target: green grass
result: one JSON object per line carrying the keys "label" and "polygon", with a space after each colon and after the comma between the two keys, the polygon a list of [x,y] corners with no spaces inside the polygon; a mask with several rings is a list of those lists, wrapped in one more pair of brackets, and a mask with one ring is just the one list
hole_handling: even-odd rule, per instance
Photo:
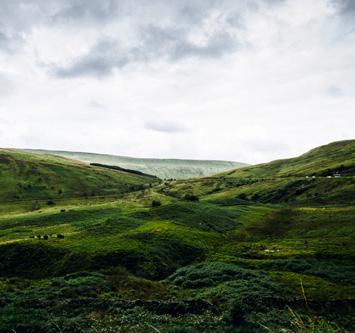
{"label": "green grass", "polygon": [[[153,183],[156,179],[146,176],[138,175],[122,171],[104,170],[102,168],[90,166],[76,161],[54,156],[45,155],[43,156],[20,152],[13,150],[6,150],[2,149],[0,152],[0,202],[10,202],[24,200],[45,200],[58,201],[78,197],[87,197],[109,195],[117,195],[137,189],[141,188],[146,184]],[[33,203],[33,211],[39,207]]]}
{"label": "green grass", "polygon": [[268,163],[244,168],[223,174],[225,176],[229,177],[250,178],[266,178],[298,176],[321,176],[332,175],[337,172],[341,173],[344,176],[354,174],[355,162],[354,158],[355,150],[355,140],[349,140],[330,143],[330,144],[315,148],[299,157],[288,159],[275,161]]}
{"label": "green grass", "polygon": [[[171,182],[161,189],[164,193],[181,198],[187,193],[192,193],[207,201],[227,205],[234,205],[242,203],[261,203],[303,205],[319,205],[340,204],[353,205],[355,196],[354,182],[355,162],[355,140],[349,140],[332,143],[315,149],[297,158],[276,161],[269,163],[241,168],[214,176],[186,181]],[[340,177],[334,177],[335,173],[340,173]]]}
{"label": "green grass", "polygon": [[[158,182],[149,177],[93,167],[58,157],[39,156],[2,150],[0,164],[0,250],[0,333],[55,332],[280,332],[354,332],[355,274],[355,239],[352,162],[353,140],[316,149],[298,158],[244,169],[214,177],[179,181]],[[324,173],[343,165],[344,176],[340,178],[327,178]],[[311,169],[317,174],[316,178],[305,178]],[[198,196],[198,201],[189,201],[185,194]],[[36,188],[39,175],[44,188]],[[152,201],[158,201],[162,204],[153,208]]]}

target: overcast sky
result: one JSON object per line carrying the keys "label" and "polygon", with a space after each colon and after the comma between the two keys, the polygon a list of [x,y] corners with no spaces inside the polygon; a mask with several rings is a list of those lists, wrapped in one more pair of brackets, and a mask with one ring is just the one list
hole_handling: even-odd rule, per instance
{"label": "overcast sky", "polygon": [[0,147],[42,148],[106,153],[142,157],[220,159],[257,163],[300,154],[316,146],[338,140],[355,138],[355,0],[53,0],[0,0]]}

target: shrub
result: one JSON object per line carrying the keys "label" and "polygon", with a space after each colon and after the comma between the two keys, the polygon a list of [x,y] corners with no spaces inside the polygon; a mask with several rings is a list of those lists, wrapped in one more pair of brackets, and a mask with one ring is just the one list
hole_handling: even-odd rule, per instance
{"label": "shrub", "polygon": [[257,275],[250,270],[242,268],[236,265],[219,262],[210,262],[212,263],[200,264],[185,267],[178,270],[172,275],[167,279],[171,282],[176,285],[180,285],[186,288],[191,288],[191,289],[214,286],[220,283],[237,279],[256,279]]}
{"label": "shrub", "polygon": [[248,198],[246,194],[244,193],[242,193],[238,195],[238,198],[242,200],[247,200]]}
{"label": "shrub", "polygon": [[193,194],[185,194],[184,196],[184,200],[189,201],[195,202],[199,201],[199,197]]}
{"label": "shrub", "polygon": [[239,301],[233,301],[230,307],[226,312],[224,316],[224,320],[228,323],[235,326],[239,326],[245,323],[245,317],[244,319],[245,314],[245,310],[243,304]]}
{"label": "shrub", "polygon": [[151,206],[153,207],[157,207],[161,206],[161,202],[158,200],[153,200]]}
{"label": "shrub", "polygon": [[128,281],[129,277],[129,273],[126,268],[125,268],[121,266],[117,266],[117,267],[111,269],[110,273],[107,279],[108,286],[112,289],[118,289],[118,288],[126,285]]}
{"label": "shrub", "polygon": [[39,210],[41,208],[39,203],[36,201],[36,202],[32,204],[31,209],[33,211]]}

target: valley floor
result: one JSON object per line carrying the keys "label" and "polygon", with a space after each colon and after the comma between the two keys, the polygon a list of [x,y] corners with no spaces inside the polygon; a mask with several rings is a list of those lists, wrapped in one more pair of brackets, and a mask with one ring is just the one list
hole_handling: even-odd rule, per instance
{"label": "valley floor", "polygon": [[[185,200],[169,195],[160,186],[152,188],[133,192],[119,199],[107,198],[78,199],[52,203],[37,202],[37,206],[31,209],[32,203],[3,204],[0,219],[0,332],[160,332],[350,332],[354,330],[355,280],[355,231],[354,224],[355,208],[351,205],[301,205],[248,203],[230,204],[212,200],[207,196],[198,201]],[[312,324],[318,329],[312,331]]]}

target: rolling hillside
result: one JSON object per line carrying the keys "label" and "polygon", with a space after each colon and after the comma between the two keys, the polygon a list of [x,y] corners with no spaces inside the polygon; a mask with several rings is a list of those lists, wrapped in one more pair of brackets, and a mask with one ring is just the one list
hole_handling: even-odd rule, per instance
{"label": "rolling hillside", "polygon": [[[154,178],[105,167],[94,167],[64,158],[7,151],[1,151],[1,189],[12,189],[3,192],[2,196],[17,195],[30,198],[39,193],[49,199],[61,190],[74,196],[65,202],[58,200],[54,206],[45,204],[39,209],[15,210],[20,201],[15,200],[10,208],[0,201],[0,332],[36,333],[165,332],[169,333],[244,332],[315,332],[342,333],[355,331],[355,225],[353,158],[354,141],[345,141],[323,146],[296,158],[241,169],[210,177],[176,181],[158,181]],[[74,198],[80,188],[101,191],[107,198],[99,202],[91,197]],[[32,193],[24,184],[36,184],[40,177],[45,185]],[[117,190],[121,191],[119,196],[110,196]],[[333,177],[338,171],[341,177]]]}
{"label": "rolling hillside", "polygon": [[238,202],[285,203],[302,203],[321,204],[325,203],[346,204],[355,202],[354,178],[355,174],[355,140],[349,140],[336,142],[316,148],[296,158],[275,161],[268,163],[246,167],[208,177],[186,181],[171,182],[162,191],[180,197],[190,193],[200,196],[205,200],[217,202],[234,203]]}
{"label": "rolling hillside", "polygon": [[87,163],[98,163],[108,165],[117,166],[128,169],[137,170],[149,174],[154,175],[162,179],[186,179],[196,177],[208,176],[217,173],[241,167],[246,165],[245,163],[226,161],[202,160],[163,159],[136,158],[120,156],[100,154],[62,151],[38,150],[25,150],[29,152],[39,154],[52,154],[70,158]]}
{"label": "rolling hillside", "polygon": [[139,175],[128,172],[117,170],[110,170],[92,166],[80,162],[57,156],[41,155],[9,150],[0,149],[0,201],[32,200],[45,199],[43,200],[70,198],[80,196],[93,196],[123,193],[139,187],[146,184],[156,181],[156,178],[145,175]]}
{"label": "rolling hillside", "polygon": [[318,147],[298,157],[294,158],[274,161],[269,163],[252,166],[229,172],[223,173],[222,176],[240,178],[262,177],[265,178],[271,177],[272,178],[290,176],[332,176],[336,173],[340,173],[344,176],[349,175],[355,175],[355,140],[347,140],[343,141],[339,141]]}

